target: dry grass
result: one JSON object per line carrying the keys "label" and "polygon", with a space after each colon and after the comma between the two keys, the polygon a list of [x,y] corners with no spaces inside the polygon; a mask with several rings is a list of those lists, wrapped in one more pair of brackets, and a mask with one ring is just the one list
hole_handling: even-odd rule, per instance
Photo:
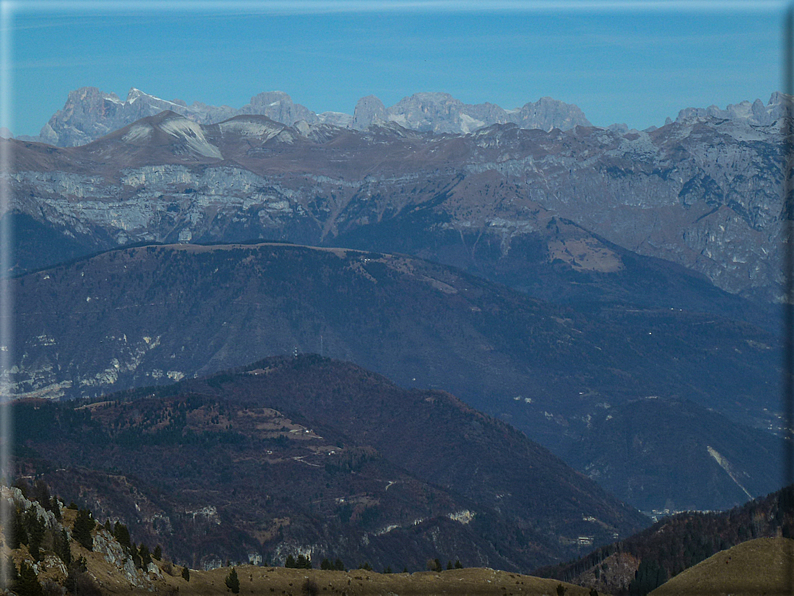
{"label": "dry grass", "polygon": [[720,596],[724,595],[741,596],[768,596],[789,594],[787,580],[794,570],[794,540],[783,538],[761,538],[740,544],[730,549],[718,553],[681,573],[652,592],[650,596]]}
{"label": "dry grass", "polygon": [[[316,584],[317,594],[357,596],[370,595],[428,596],[433,595],[493,595],[514,596],[519,595],[556,596],[558,581],[487,569],[469,569],[428,572],[384,574],[360,570],[346,572],[246,566],[236,567],[240,583],[240,596],[273,594],[299,596],[312,593],[303,589],[307,581]],[[229,568],[220,568],[210,571],[191,570],[189,583],[178,574],[171,576],[163,573],[165,579],[154,582],[156,593],[205,596],[231,593],[224,584]],[[104,592],[112,594],[150,594],[149,590],[133,588],[106,564],[108,573],[94,573]],[[585,596],[590,592],[582,587],[565,584],[567,596]],[[103,561],[92,561],[92,571],[95,564],[102,566]]]}

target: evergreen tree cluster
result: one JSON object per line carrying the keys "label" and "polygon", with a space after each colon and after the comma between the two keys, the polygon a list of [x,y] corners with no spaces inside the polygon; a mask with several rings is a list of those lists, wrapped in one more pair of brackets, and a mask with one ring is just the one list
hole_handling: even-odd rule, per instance
{"label": "evergreen tree cluster", "polygon": [[341,559],[337,557],[333,563],[328,558],[324,558],[321,563],[321,570],[328,570],[345,571],[346,569]]}
{"label": "evergreen tree cluster", "polygon": [[285,568],[312,569],[312,563],[310,557],[307,557],[301,554],[300,553],[296,559],[292,554],[288,556],[285,562]]}
{"label": "evergreen tree cluster", "polygon": [[13,590],[20,596],[44,596],[44,592],[33,567],[22,561],[17,575],[13,585]]}
{"label": "evergreen tree cluster", "polygon": [[657,581],[662,577],[666,580],[719,552],[751,539],[777,536],[794,537],[794,485],[724,512],[691,512],[683,513],[661,520],[645,530],[627,539],[597,549],[581,559],[536,570],[535,575],[571,582],[575,582],[578,576],[594,568],[597,580],[600,574],[599,565],[606,572],[604,560],[616,553],[627,553],[641,561],[642,575],[639,568],[632,588],[621,593],[640,594],[649,585]]}
{"label": "evergreen tree cluster", "polygon": [[[5,541],[13,550],[25,546],[35,562],[41,561],[45,551],[52,552],[62,560],[68,571],[64,586],[69,593],[85,596],[101,596],[101,592],[87,570],[85,558],[73,559],[69,536],[66,529],[48,526],[45,520],[39,517],[37,507],[30,507],[26,510],[18,507],[12,510],[8,526],[4,530]],[[116,539],[127,552],[137,567],[144,568],[154,559],[161,560],[162,548],[158,544],[152,553],[143,542],[138,547],[132,542],[128,528],[119,522],[112,526],[109,519],[104,526]],[[19,596],[44,596],[43,588],[39,582],[34,567],[23,561],[18,569],[9,556],[8,566],[14,592]],[[93,532],[97,525],[89,509],[79,509],[73,502],[67,508],[77,511],[70,538],[88,550],[93,550]],[[37,502],[44,509],[52,512],[57,519],[61,519],[61,502],[50,494],[47,485],[39,480],[32,489],[27,483],[21,482],[16,485],[27,499]],[[189,581],[189,570],[184,568],[181,576]]]}
{"label": "evergreen tree cluster", "polygon": [[653,590],[667,581],[667,574],[663,567],[657,562],[653,560],[644,559],[641,562],[634,578],[629,587],[629,592],[630,596],[645,596]]}

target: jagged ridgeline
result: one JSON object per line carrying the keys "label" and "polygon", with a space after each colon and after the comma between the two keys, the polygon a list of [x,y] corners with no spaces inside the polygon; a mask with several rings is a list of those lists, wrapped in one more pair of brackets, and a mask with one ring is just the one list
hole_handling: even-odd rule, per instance
{"label": "jagged ridgeline", "polygon": [[172,385],[106,396],[93,401],[51,402],[27,399],[14,403],[15,436],[27,470],[40,474],[65,498],[82,498],[100,518],[123,519],[135,536],[149,544],[159,543],[174,557],[195,567],[215,567],[228,560],[284,563],[290,555],[310,556],[314,561],[342,559],[349,566],[367,562],[376,569],[424,570],[428,558],[523,572],[581,551],[580,535],[601,544],[644,527],[647,518],[618,501],[512,427],[477,412],[445,392],[402,389],[386,379],[351,364],[310,356],[267,359],[247,368]]}

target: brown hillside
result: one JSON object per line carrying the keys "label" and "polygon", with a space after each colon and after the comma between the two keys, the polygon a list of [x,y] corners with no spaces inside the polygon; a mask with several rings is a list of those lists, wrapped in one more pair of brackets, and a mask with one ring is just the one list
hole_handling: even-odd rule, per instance
{"label": "brown hillside", "polygon": [[760,538],[736,546],[728,550],[720,552],[673,578],[652,592],[651,596],[671,596],[686,595],[715,596],[729,594],[736,596],[765,594],[769,596],[791,594],[794,569],[794,540],[783,538]]}

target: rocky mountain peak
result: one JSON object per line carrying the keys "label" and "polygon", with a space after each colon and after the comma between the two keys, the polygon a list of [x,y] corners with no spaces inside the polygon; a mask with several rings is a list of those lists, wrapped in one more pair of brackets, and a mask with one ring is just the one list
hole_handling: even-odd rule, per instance
{"label": "rocky mountain peak", "polygon": [[380,99],[373,95],[369,95],[360,99],[356,104],[351,124],[351,128],[358,130],[364,130],[374,123],[378,122],[382,122],[387,119],[386,108]]}
{"label": "rocky mountain peak", "polygon": [[300,120],[309,123],[313,123],[319,120],[315,113],[304,106],[294,103],[289,95],[281,91],[273,91],[258,94],[252,97],[250,103],[239,110],[239,113],[255,114],[262,115],[291,127]]}
{"label": "rocky mountain peak", "polygon": [[154,98],[151,96],[134,87],[129,90],[127,97],[126,102],[130,104],[141,97]]}
{"label": "rocky mountain peak", "polygon": [[557,128],[564,130],[568,130],[577,126],[592,126],[581,109],[572,104],[568,104],[550,97],[542,97],[537,102],[525,104],[519,111],[518,125],[524,128],[534,128],[548,131]]}
{"label": "rocky mountain peak", "polygon": [[752,103],[746,100],[736,104],[730,104],[723,110],[716,105],[712,105],[706,108],[687,108],[680,110],[676,122],[680,124],[684,124],[711,118],[723,120],[728,120],[738,123],[754,126],[769,126],[773,124],[783,116],[785,107],[785,94],[778,92],[773,92],[766,106],[760,99],[756,99]]}

